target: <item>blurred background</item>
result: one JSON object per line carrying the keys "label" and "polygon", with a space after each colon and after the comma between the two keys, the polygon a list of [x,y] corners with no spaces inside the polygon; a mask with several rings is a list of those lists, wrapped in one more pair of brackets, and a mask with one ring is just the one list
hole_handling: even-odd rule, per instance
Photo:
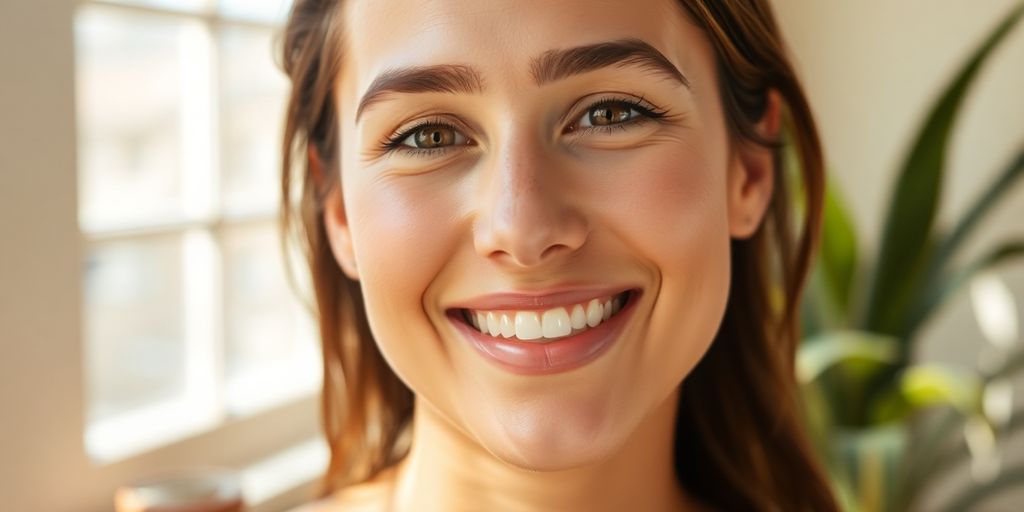
{"label": "blurred background", "polygon": [[[112,510],[115,488],[140,478],[213,466],[236,470],[241,493],[254,511],[282,511],[306,499],[327,457],[318,433],[316,396],[320,375],[314,325],[288,287],[275,226],[280,125],[287,83],[275,64],[272,43],[291,0],[1,0],[0,9],[0,491],[4,509],[47,512]],[[836,3],[778,0],[774,4],[818,120],[831,176],[843,200],[858,253],[870,262],[882,243],[890,198],[915,137],[937,99],[981,44],[1020,1],[880,0]],[[1018,26],[993,49],[961,103],[950,135],[936,226],[954,226],[1021,151],[1024,136],[1024,29]],[[985,360],[1019,352],[1024,296],[1024,262],[1019,259],[985,269],[949,296],[914,334],[913,361],[969,377],[985,370]],[[990,483],[1024,464],[1024,436],[1013,436],[1013,419],[996,421],[991,408],[1022,410],[1022,378],[1018,375],[971,392],[1008,405],[979,407],[993,440],[930,481],[913,502],[915,510],[942,510],[964,489]],[[1024,186],[1010,187],[965,242],[955,261],[971,261],[1006,239],[1024,240]],[[1024,501],[1022,485],[1010,480],[1006,492],[971,506],[973,510],[1011,510]],[[886,493],[854,477],[850,503],[862,510],[892,510],[871,494]],[[866,328],[833,324],[824,333]],[[851,296],[867,297],[866,287],[853,284]],[[995,473],[977,460],[998,460]],[[941,404],[971,408],[951,398]],[[953,438],[970,431],[958,423]]]}

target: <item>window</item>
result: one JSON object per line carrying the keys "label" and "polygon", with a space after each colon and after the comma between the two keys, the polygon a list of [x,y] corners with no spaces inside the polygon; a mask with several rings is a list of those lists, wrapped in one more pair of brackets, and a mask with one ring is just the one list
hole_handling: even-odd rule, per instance
{"label": "window", "polygon": [[288,285],[277,229],[279,145],[287,81],[272,58],[275,32],[290,7],[290,0],[120,0],[80,2],[75,18],[79,177],[79,222],[86,250],[83,272],[86,396],[86,447],[93,460],[114,461],[316,393],[322,376],[311,316]]}

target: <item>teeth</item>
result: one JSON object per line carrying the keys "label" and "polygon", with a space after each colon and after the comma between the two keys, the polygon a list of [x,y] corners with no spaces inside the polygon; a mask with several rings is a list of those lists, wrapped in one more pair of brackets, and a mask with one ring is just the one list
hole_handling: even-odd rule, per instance
{"label": "teeth", "polygon": [[566,336],[570,334],[572,330],[569,315],[564,308],[559,307],[547,311],[543,314],[542,321],[542,333],[545,338],[556,338]]}
{"label": "teeth", "polygon": [[575,334],[597,326],[619,312],[624,305],[625,295],[600,299],[593,299],[585,304],[577,304],[570,307],[557,307],[542,311],[469,311],[467,315],[471,324],[479,331],[493,337],[516,338],[520,340],[536,340],[543,342]]}
{"label": "teeth", "polygon": [[573,308],[572,313],[570,319],[571,325],[573,329],[582,329],[587,326],[587,319],[585,311],[582,305],[577,304]]}
{"label": "teeth", "polygon": [[486,317],[487,321],[488,332],[492,336],[497,336],[500,332],[500,321],[497,315],[493,312],[488,312]]}
{"label": "teeth", "polygon": [[596,327],[603,319],[603,309],[600,303],[597,299],[593,299],[588,304],[586,313],[587,315],[587,325],[590,327]]}
{"label": "teeth", "polygon": [[515,326],[511,318],[508,314],[502,314],[500,321],[500,335],[506,338],[510,338],[515,336],[516,332]]}
{"label": "teeth", "polygon": [[515,319],[515,336],[522,340],[531,340],[541,338],[543,334],[539,315],[535,312],[517,312]]}

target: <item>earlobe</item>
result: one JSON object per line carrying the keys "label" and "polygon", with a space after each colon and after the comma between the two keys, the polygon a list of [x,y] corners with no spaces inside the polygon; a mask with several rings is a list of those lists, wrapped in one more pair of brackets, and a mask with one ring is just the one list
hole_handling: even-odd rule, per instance
{"label": "earlobe", "polygon": [[[775,177],[775,152],[773,148],[742,140],[737,146],[735,157],[730,167],[728,183],[729,229],[731,238],[746,239],[756,233],[771,201],[773,193]],[[770,141],[778,140],[781,125],[782,105],[781,99],[775,90],[767,92],[767,104],[764,115],[754,128],[763,139]]]}
{"label": "earlobe", "polygon": [[329,185],[330,189],[324,200],[322,215],[326,233],[332,253],[343,272],[351,279],[359,280],[354,254],[350,230],[345,211],[343,197],[341,191],[340,183],[326,184],[323,166],[315,148],[310,147],[309,154],[309,169],[318,188]]}

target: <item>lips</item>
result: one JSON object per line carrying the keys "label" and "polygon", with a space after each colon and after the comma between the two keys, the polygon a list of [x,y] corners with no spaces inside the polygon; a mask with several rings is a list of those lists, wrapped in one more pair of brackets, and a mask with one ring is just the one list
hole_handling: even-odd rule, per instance
{"label": "lips", "polygon": [[640,290],[632,288],[613,293],[603,290],[578,290],[538,296],[507,294],[487,296],[464,304],[473,306],[448,309],[448,317],[460,333],[480,355],[491,362],[514,373],[533,375],[564,371],[581,366],[595,359],[612,345],[631,316]]}

